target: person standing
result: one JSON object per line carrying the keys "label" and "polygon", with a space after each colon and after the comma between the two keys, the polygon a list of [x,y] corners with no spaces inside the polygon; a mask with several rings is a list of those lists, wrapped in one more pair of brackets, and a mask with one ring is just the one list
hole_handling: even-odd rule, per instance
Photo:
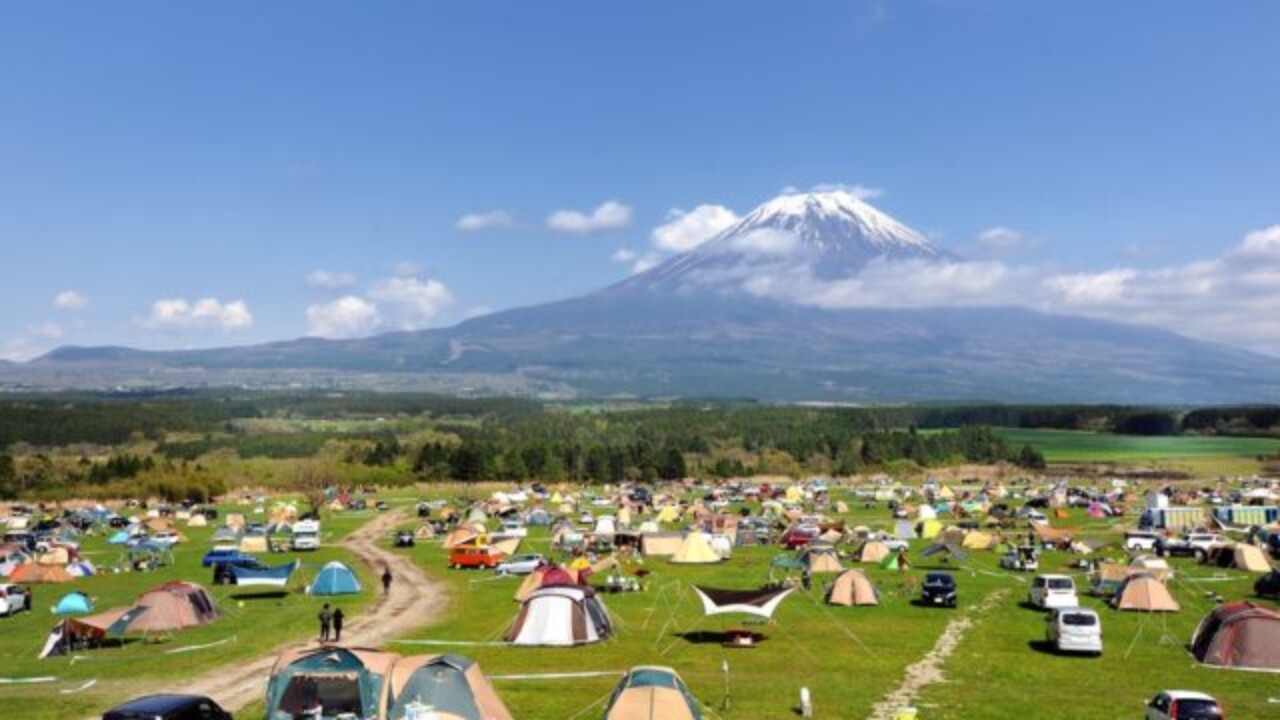
{"label": "person standing", "polygon": [[341,608],[336,608],[333,613],[332,617],[333,639],[335,643],[340,643],[344,620],[345,616]]}
{"label": "person standing", "polygon": [[384,590],[384,595],[389,593],[389,592],[393,579],[389,566],[386,566],[382,575],[381,580]]}
{"label": "person standing", "polygon": [[319,613],[318,617],[320,624],[320,642],[325,643],[329,641],[331,626],[333,619],[333,614],[330,608],[329,604],[325,603]]}

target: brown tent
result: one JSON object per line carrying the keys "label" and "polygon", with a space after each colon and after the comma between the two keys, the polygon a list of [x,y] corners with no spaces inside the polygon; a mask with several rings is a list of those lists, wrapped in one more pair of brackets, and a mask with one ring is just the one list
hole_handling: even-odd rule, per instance
{"label": "brown tent", "polygon": [[1111,601],[1113,607],[1119,610],[1128,610],[1146,612],[1176,612],[1180,610],[1180,606],[1167,589],[1165,585],[1148,574],[1141,573],[1128,576]]}
{"label": "brown tent", "polygon": [[9,582],[26,584],[59,583],[71,582],[75,579],[63,565],[27,562],[14,569],[9,578]]}
{"label": "brown tent", "polygon": [[476,662],[460,655],[446,654],[430,656],[411,656],[397,659],[391,671],[390,686],[390,720],[399,720],[410,716],[414,707],[431,708],[431,717],[446,720],[512,720],[512,716]]}
{"label": "brown tent", "polygon": [[877,541],[871,541],[864,544],[855,554],[857,561],[864,563],[879,563],[890,554],[888,547],[882,543]]}
{"label": "brown tent", "polygon": [[171,581],[151,589],[140,596],[134,604],[138,607],[146,607],[147,611],[129,626],[131,631],[146,632],[169,632],[186,628],[206,625],[218,619],[219,613],[211,597],[204,588],[196,584],[183,581]]}
{"label": "brown tent", "polygon": [[861,606],[878,605],[878,594],[872,583],[860,569],[850,569],[840,574],[833,582],[826,598],[828,604],[846,606]]}
{"label": "brown tent", "polygon": [[458,526],[449,532],[446,536],[443,542],[443,548],[450,550],[460,547],[467,546],[477,546],[482,544],[480,534],[476,532],[474,528],[466,526]]}
{"label": "brown tent", "polygon": [[1280,613],[1248,602],[1234,602],[1219,606],[1209,613],[1197,628],[1191,643],[1192,654],[1202,663],[1219,666],[1247,669],[1280,670]]}
{"label": "brown tent", "polygon": [[631,669],[615,689],[605,710],[604,720],[695,720],[701,716],[696,709],[695,700],[684,683],[672,669],[658,666],[640,666]]}
{"label": "brown tent", "polygon": [[839,573],[844,569],[835,550],[811,550],[805,553],[804,560],[808,570],[811,574],[828,573]]}

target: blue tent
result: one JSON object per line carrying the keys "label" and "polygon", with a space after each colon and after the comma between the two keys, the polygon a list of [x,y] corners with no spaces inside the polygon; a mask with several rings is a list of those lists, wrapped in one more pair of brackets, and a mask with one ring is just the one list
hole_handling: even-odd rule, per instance
{"label": "blue tent", "polygon": [[125,544],[129,541],[130,537],[129,533],[123,530],[121,530],[111,536],[108,541],[110,544],[119,545]]}
{"label": "blue tent", "polygon": [[361,586],[353,571],[340,561],[332,561],[325,565],[317,575],[308,592],[313,595],[329,595],[352,594],[361,592]]}
{"label": "blue tent", "polygon": [[53,609],[54,613],[60,615],[83,613],[87,613],[93,611],[93,604],[91,600],[88,596],[81,592],[76,591],[69,593],[59,600]]}

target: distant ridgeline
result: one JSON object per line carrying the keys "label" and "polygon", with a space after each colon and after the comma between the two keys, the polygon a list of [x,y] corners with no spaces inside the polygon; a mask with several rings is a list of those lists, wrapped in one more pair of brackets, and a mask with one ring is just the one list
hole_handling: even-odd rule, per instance
{"label": "distant ridgeline", "polygon": [[[378,483],[486,479],[603,482],[696,476],[725,477],[754,473],[852,473],[874,468],[903,469],[966,462],[1009,462],[1034,469],[1045,465],[1042,455],[1030,446],[1013,447],[989,429],[995,426],[1160,435],[1191,433],[1280,436],[1280,408],[1249,407],[1184,410],[1114,406],[932,405],[881,407],[775,406],[750,403],[712,403],[557,405],[507,398],[463,398],[417,394],[185,391],[141,394],[68,394],[11,396],[0,399],[0,496],[149,494],[179,499],[225,492],[227,462],[256,458],[284,461],[318,460],[331,480]],[[275,472],[273,483],[306,483],[297,468]]]}

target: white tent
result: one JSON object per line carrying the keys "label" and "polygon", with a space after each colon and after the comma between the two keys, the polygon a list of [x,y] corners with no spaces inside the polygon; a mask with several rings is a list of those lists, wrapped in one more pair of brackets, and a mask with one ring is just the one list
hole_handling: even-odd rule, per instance
{"label": "white tent", "polygon": [[606,607],[590,588],[578,586],[546,586],[532,593],[524,602],[513,624],[505,636],[506,641],[515,645],[538,646],[571,646],[596,642],[606,639],[612,632],[611,622]]}
{"label": "white tent", "polygon": [[723,559],[712,546],[708,535],[699,531],[692,531],[687,534],[671,559],[672,563],[691,564],[706,564],[719,562]]}

